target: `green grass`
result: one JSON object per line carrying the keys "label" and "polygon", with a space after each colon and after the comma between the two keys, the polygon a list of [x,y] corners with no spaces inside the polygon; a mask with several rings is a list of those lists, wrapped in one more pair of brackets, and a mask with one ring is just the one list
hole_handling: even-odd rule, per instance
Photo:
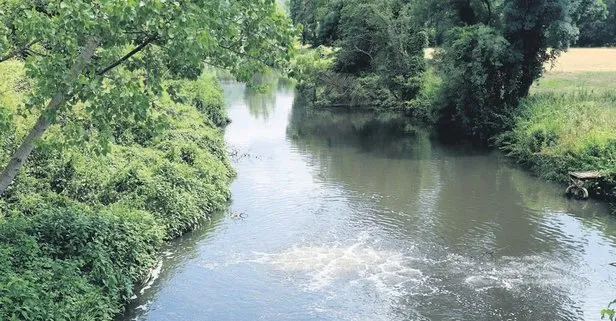
{"label": "green grass", "polygon": [[[497,143],[507,154],[526,166],[542,177],[553,180],[563,181],[567,179],[567,172],[583,170],[599,170],[609,178],[601,193],[606,193],[605,188],[613,189],[614,185],[609,182],[616,177],[616,93],[612,91],[616,82],[616,72],[550,72],[532,88],[530,97],[523,100],[514,120],[513,129],[496,138]],[[608,196],[613,196],[612,191],[608,191]]]}
{"label": "green grass", "polygon": [[549,94],[582,92],[595,93],[607,93],[616,89],[616,72],[551,72],[535,83],[531,90],[532,93],[551,93]]}

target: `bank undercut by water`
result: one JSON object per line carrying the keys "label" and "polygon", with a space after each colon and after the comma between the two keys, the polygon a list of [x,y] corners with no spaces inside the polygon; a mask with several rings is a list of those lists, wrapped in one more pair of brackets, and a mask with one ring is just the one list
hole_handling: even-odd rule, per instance
{"label": "bank undercut by water", "polygon": [[[115,119],[110,132],[97,132],[88,115],[78,110],[61,116],[60,123],[75,124],[64,130],[59,126],[53,127],[37,147],[9,190],[0,197],[0,320],[111,320],[132,296],[134,287],[154,264],[158,256],[158,250],[165,240],[177,237],[201,224],[208,215],[225,208],[230,195],[228,184],[235,173],[229,164],[222,133],[227,120],[224,107],[222,91],[214,77],[207,73],[194,81],[184,81],[166,84],[168,89],[154,102],[145,124],[128,117]],[[8,61],[0,65],[0,75],[5,81],[0,84],[0,162],[5,163],[37,115],[19,116],[24,109],[23,98],[31,86],[19,61]],[[109,141],[109,145],[99,143]]]}

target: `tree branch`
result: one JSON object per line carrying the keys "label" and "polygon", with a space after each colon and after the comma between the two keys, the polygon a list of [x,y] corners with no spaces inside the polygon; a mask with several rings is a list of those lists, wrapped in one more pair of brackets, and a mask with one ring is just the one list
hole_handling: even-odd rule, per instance
{"label": "tree branch", "polygon": [[22,51],[25,53],[27,53],[31,55],[36,55],[44,57],[48,57],[48,55],[40,52],[38,52],[32,49],[26,49]]}
{"label": "tree branch", "polygon": [[107,67],[97,72],[96,74],[100,76],[104,75],[104,74],[113,69],[139,52],[144,49],[147,45],[156,40],[157,37],[158,36],[154,35],[149,37],[143,42],[134,49],[118,60]]}
{"label": "tree branch", "polygon": [[29,47],[35,44],[40,41],[35,39],[29,43],[20,48],[17,49],[10,52],[4,57],[0,57],[0,63],[12,58],[21,53],[22,53],[28,49],[29,49]]}
{"label": "tree branch", "polygon": [[354,46],[355,51],[362,53],[368,56],[371,60],[371,61],[374,60],[373,56],[368,52],[361,49],[356,46]]}
{"label": "tree branch", "polygon": [[485,24],[489,25],[492,19],[492,10],[490,0],[485,0],[483,1],[487,8],[488,12],[488,16],[487,23]]}
{"label": "tree branch", "polygon": [[[20,169],[27,159],[34,148],[35,142],[42,137],[48,127],[52,124],[52,120],[48,117],[50,113],[55,113],[61,105],[65,103],[67,98],[64,92],[58,91],[53,97],[41,113],[35,125],[30,130],[5,167],[0,175],[0,196],[4,193],[14,179]],[[82,49],[81,54],[76,60],[68,73],[68,77],[73,79],[79,76],[83,69],[92,58],[99,42],[97,38],[93,38],[88,40]]]}

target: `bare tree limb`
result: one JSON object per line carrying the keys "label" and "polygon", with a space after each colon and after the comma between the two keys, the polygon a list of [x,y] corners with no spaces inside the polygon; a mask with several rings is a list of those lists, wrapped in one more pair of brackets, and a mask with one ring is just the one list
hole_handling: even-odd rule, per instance
{"label": "bare tree limb", "polygon": [[371,60],[371,61],[374,60],[373,56],[368,52],[365,51],[361,49],[356,46],[354,46],[354,50],[358,52],[362,53],[368,56]]}
{"label": "bare tree limb", "polygon": [[100,76],[104,75],[104,74],[118,66],[122,63],[130,58],[142,50],[148,45],[157,39],[157,35],[152,35],[131,51],[110,65],[97,72],[96,74]]}

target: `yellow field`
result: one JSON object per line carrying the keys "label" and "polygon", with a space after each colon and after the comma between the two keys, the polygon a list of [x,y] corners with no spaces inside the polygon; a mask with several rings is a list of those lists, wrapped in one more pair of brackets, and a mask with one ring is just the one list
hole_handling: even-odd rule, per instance
{"label": "yellow field", "polygon": [[570,48],[567,52],[562,54],[557,60],[552,68],[548,67],[551,72],[612,72],[616,71],[616,48]]}
{"label": "yellow field", "polygon": [[[595,72],[599,71],[604,72],[611,72],[616,71],[616,48],[571,48],[560,56],[555,63],[554,66],[547,65],[546,68],[552,72]],[[432,59],[435,48],[425,48],[424,53],[426,59]]]}
{"label": "yellow field", "polygon": [[572,93],[582,91],[588,91],[596,93],[613,93],[616,89],[616,48],[572,48],[567,52],[562,54],[552,66],[546,65],[547,71],[543,77],[536,82],[532,89],[533,93],[551,92],[566,93]]}

